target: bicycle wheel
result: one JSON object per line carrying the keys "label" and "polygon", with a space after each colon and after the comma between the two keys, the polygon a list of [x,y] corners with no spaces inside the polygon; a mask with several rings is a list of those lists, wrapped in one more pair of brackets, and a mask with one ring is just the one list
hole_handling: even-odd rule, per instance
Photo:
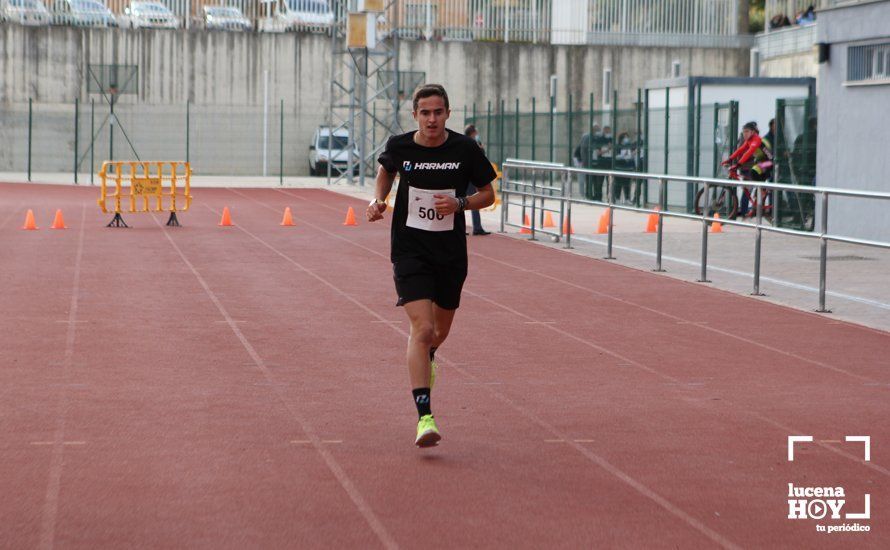
{"label": "bicycle wheel", "polygon": [[[721,218],[727,219],[731,219],[735,217],[738,211],[738,198],[734,191],[727,187],[710,188],[710,195],[708,203],[708,217],[714,217],[714,213],[719,213]],[[696,195],[694,206],[696,215],[701,215],[704,204],[704,188],[701,188]]]}

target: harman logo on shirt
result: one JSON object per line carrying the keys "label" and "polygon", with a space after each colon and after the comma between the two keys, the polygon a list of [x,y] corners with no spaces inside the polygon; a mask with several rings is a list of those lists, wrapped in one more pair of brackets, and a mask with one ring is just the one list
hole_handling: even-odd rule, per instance
{"label": "harman logo on shirt", "polygon": [[420,162],[412,163],[409,161],[403,161],[403,170],[407,172],[414,170],[458,170],[462,162],[446,162],[440,163]]}

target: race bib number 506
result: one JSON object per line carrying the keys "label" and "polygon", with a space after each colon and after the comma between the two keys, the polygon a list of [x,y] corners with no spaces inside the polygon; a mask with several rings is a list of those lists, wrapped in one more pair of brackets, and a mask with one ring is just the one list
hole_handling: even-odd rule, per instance
{"label": "race bib number 506", "polygon": [[409,187],[407,226],[426,231],[451,231],[454,227],[454,214],[442,215],[435,210],[435,200],[434,195],[443,195],[455,197],[455,189],[439,190],[428,190]]}

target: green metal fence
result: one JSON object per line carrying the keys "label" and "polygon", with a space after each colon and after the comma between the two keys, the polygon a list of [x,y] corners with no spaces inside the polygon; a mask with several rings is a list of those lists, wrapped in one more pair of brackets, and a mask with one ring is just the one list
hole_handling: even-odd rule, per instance
{"label": "green metal fence", "polygon": [[[467,108],[465,118],[466,124],[473,124],[479,132],[489,160],[498,164],[510,157],[563,163],[567,165],[635,171],[642,171],[644,164],[644,147],[642,141],[643,112],[641,102],[635,102],[633,109],[616,109],[618,98],[616,93],[611,99],[612,109],[595,109],[593,94],[586,97],[587,108],[575,109],[576,98],[570,95],[567,99],[568,110],[558,111],[553,108],[553,101],[540,102],[532,97],[523,110],[518,100],[486,103],[483,112],[477,104]],[[573,181],[571,191],[574,196],[601,199],[602,179],[591,176]],[[641,203],[643,186],[637,181],[618,181],[616,185],[616,200]]]}
{"label": "green metal fence", "polygon": [[[113,118],[107,101],[95,98],[62,104],[7,104],[0,111],[0,171],[36,173],[69,172],[81,183],[94,180],[103,160],[157,159],[189,161],[197,175],[291,176],[308,174],[309,143],[316,127],[324,123],[324,113],[298,113],[281,100],[267,105],[212,107],[186,103],[179,105],[149,105],[123,101],[115,105]],[[620,99],[617,93],[610,98],[611,109],[597,109],[594,96],[566,97],[568,108],[557,112],[553,99],[503,100],[465,107],[464,122],[476,125],[490,159],[500,165],[508,157],[557,162],[584,167],[697,176],[725,177],[721,163],[739,143],[739,102],[706,105],[697,98],[692,109],[671,106],[670,96],[661,108],[650,108],[646,95],[638,91],[632,101],[621,103],[632,108],[616,109]],[[776,106],[775,181],[813,186],[816,166],[816,112],[814,99],[779,99]],[[783,226],[810,229],[814,218],[812,195],[783,193],[777,200],[773,221]],[[657,198],[657,182],[631,179],[616,182],[616,201],[652,205]],[[692,211],[697,187],[681,182],[669,185],[666,208]],[[572,180],[572,196],[592,199],[603,198],[603,178],[587,176]]]}
{"label": "green metal fence", "polygon": [[[774,178],[776,182],[800,185],[815,185],[816,171],[817,121],[814,98],[800,98],[798,99],[778,99],[776,107],[776,132],[774,148],[775,163]],[[778,218],[781,225],[801,229],[812,230],[815,216],[815,202],[813,194],[803,193],[784,193],[778,202],[779,212]]]}

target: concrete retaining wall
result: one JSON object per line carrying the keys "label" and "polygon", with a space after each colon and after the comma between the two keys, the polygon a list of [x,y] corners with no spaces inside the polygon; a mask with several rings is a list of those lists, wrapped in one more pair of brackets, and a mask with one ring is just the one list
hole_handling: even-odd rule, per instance
{"label": "concrete retaining wall", "polygon": [[[235,150],[255,151],[262,143],[263,75],[270,71],[269,97],[276,117],[280,99],[285,103],[286,174],[297,175],[307,172],[308,145],[314,128],[324,122],[328,103],[331,55],[329,38],[318,34],[292,34],[238,33],[173,30],[83,29],[64,27],[32,28],[0,23],[0,45],[5,53],[0,60],[0,109],[6,115],[0,129],[0,170],[24,170],[27,158],[21,154],[22,136],[27,136],[27,102],[30,97],[44,114],[44,134],[33,146],[45,169],[72,169],[74,152],[73,101],[80,97],[82,110],[93,97],[102,119],[108,110],[100,96],[87,94],[86,77],[88,64],[135,64],[140,68],[136,95],[121,97],[119,110],[131,112],[133,137],[151,157],[152,145],[185,151],[185,103],[191,103],[192,124],[208,127],[204,138],[192,146],[208,150],[196,170],[206,173],[254,174],[257,166],[256,160],[245,161]],[[635,100],[635,91],[648,80],[669,76],[673,60],[681,62],[681,74],[740,76],[748,73],[748,51],[739,49],[567,46],[465,42],[402,41],[400,50],[401,70],[426,71],[427,80],[446,84],[457,116],[453,126],[460,126],[463,107],[475,102],[482,110],[489,99],[495,106],[502,97],[511,105],[518,96],[522,110],[530,109],[531,96],[537,96],[540,108],[547,108],[550,74],[559,76],[557,109],[565,109],[571,92],[575,108],[586,107],[591,90],[601,106],[604,69],[611,69],[613,86],[620,91],[619,104],[624,108]],[[270,123],[269,158],[278,150],[277,119]],[[89,122],[81,117],[80,142],[89,141]]]}

